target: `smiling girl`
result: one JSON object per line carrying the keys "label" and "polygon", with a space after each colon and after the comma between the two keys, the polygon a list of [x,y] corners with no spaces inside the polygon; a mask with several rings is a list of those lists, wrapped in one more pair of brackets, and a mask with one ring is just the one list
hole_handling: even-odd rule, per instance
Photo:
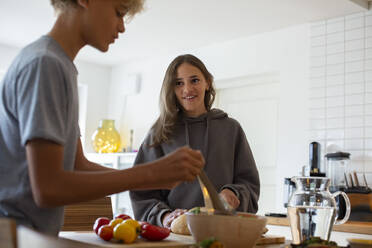
{"label": "smiling girl", "polygon": [[[259,195],[260,186],[258,173],[252,153],[243,130],[238,122],[221,110],[211,108],[216,94],[213,84],[213,77],[202,62],[197,57],[188,54],[179,56],[173,60],[166,71],[160,95],[160,115],[139,150],[135,163],[136,165],[154,160],[175,150],[179,147],[186,145],[194,149],[201,150],[206,162],[204,170],[222,197],[234,208],[240,211],[257,212],[257,203]],[[134,213],[137,219],[169,227],[174,219],[192,207],[204,205],[203,198],[198,181],[194,181],[181,184],[171,190],[133,191],[130,192]]]}

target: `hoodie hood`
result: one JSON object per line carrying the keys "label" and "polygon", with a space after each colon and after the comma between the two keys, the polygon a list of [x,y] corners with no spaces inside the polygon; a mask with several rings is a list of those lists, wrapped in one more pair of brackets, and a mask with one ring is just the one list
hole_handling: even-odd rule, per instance
{"label": "hoodie hood", "polygon": [[211,110],[197,117],[188,117],[182,112],[180,116],[180,118],[178,124],[183,125],[184,125],[185,133],[185,144],[190,147],[194,148],[191,143],[190,140],[190,132],[192,136],[193,135],[198,135],[194,133],[193,134],[193,130],[192,126],[195,125],[199,125],[205,123],[204,140],[204,141],[201,147],[201,151],[205,159],[207,159],[208,153],[209,137],[211,121],[212,120],[227,118],[229,116],[225,112],[219,109],[211,109]]}
{"label": "hoodie hood", "polygon": [[219,109],[214,108],[207,112],[197,117],[190,117],[186,116],[184,112],[182,112],[181,111],[179,121],[178,119],[177,124],[193,123],[198,122],[203,122],[207,120],[205,119],[211,119],[209,120],[226,118],[229,116],[225,112]]}

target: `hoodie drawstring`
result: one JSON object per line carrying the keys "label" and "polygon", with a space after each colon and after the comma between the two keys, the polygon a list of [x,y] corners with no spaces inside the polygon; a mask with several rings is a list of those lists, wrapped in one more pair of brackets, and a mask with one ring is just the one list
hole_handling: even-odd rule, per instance
{"label": "hoodie drawstring", "polygon": [[189,142],[189,134],[188,127],[188,123],[185,119],[184,121],[185,127],[185,133],[186,145],[190,147]]}
{"label": "hoodie drawstring", "polygon": [[[207,117],[206,120],[206,129],[204,137],[204,143],[203,150],[201,151],[204,157],[205,161],[207,161],[207,157],[208,153],[207,154],[208,148],[209,134],[210,118]],[[185,133],[186,145],[190,147],[189,130],[188,126],[188,122],[185,120],[184,119],[185,127]]]}
{"label": "hoodie drawstring", "polygon": [[206,129],[205,135],[204,137],[204,141],[203,154],[205,161],[207,161],[208,150],[209,132],[210,118],[207,117],[206,124],[207,124]]}

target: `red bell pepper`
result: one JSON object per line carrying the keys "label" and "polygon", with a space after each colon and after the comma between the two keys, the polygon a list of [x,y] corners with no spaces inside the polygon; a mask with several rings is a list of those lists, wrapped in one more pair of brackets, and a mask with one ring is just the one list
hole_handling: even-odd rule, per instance
{"label": "red bell pepper", "polygon": [[149,224],[145,223],[147,224],[145,224],[141,226],[142,230],[140,236],[148,240],[155,241],[163,240],[164,239],[170,235],[170,229]]}

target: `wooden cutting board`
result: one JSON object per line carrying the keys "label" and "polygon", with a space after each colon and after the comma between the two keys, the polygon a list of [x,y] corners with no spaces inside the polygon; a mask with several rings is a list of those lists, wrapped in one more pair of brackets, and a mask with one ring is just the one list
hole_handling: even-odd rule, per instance
{"label": "wooden cutting board", "polygon": [[60,237],[63,238],[78,241],[84,243],[88,243],[96,246],[103,247],[112,248],[110,247],[116,248],[120,247],[124,248],[146,248],[151,247],[158,248],[156,247],[169,248],[173,247],[176,248],[189,248],[194,242],[192,236],[179,235],[171,233],[171,234],[167,239],[160,241],[149,241],[139,238],[138,238],[136,242],[132,244],[128,244],[108,242],[100,239],[95,233],[91,232],[60,232]]}
{"label": "wooden cutting board", "polygon": [[260,245],[275,244],[280,244],[285,243],[285,237],[283,236],[266,235],[265,235],[259,239],[256,244],[256,245]]}

